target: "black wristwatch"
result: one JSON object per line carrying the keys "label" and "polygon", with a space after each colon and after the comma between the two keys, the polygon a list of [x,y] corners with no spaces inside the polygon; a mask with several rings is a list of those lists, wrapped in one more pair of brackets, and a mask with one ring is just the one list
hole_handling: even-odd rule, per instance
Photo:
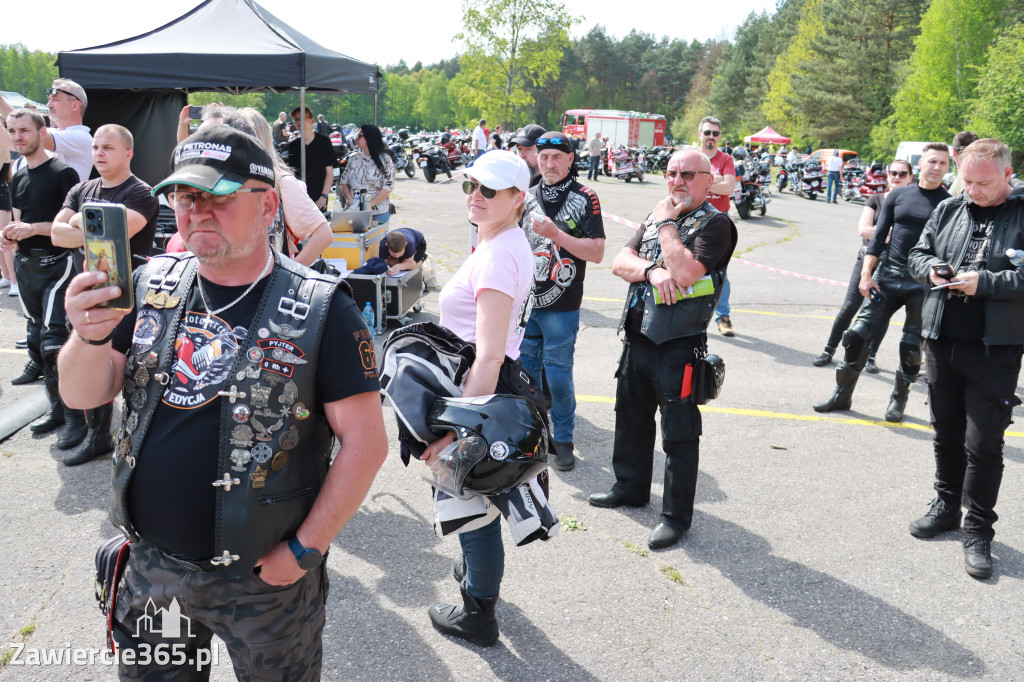
{"label": "black wristwatch", "polygon": [[325,193],[322,193],[321,196],[322,198],[329,199],[329,195]]}
{"label": "black wristwatch", "polygon": [[314,569],[321,565],[323,559],[323,555],[319,550],[306,548],[298,541],[297,537],[292,537],[288,542],[289,547],[293,554],[300,568],[306,571]]}
{"label": "black wristwatch", "polygon": [[644,277],[645,281],[650,282],[650,273],[656,268],[661,266],[656,262],[650,264],[644,271]]}

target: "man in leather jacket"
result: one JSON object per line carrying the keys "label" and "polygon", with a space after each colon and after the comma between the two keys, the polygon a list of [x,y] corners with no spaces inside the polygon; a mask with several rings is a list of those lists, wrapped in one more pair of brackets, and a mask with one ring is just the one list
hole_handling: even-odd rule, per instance
{"label": "man in leather jacket", "polygon": [[1024,349],[1024,273],[1011,263],[1006,251],[1024,249],[1024,191],[1011,189],[1010,149],[991,137],[971,143],[960,153],[960,172],[966,191],[941,203],[929,219],[908,260],[910,274],[919,282],[942,288],[929,291],[923,307],[923,332],[936,465],[935,498],[925,516],[910,523],[911,535],[926,538],[961,527],[961,505],[966,509],[962,529],[966,571],[977,579],[992,576],[991,542],[994,536],[995,508],[1003,471],[1003,435],[1011,419],[1013,407],[1022,403],[1015,395]]}
{"label": "man in leather jacket", "polygon": [[[685,150],[672,155],[665,173],[669,194],[656,207],[613,261],[613,273],[631,283],[620,329],[625,329],[624,351],[617,370],[616,421],[612,460],[616,481],[610,492],[591,494],[588,502],[597,507],[644,506],[649,501],[652,476],[656,410],[661,412],[662,443],[666,458],[662,519],[647,541],[651,549],[673,546],[691,525],[699,461],[700,413],[684,381],[686,369],[706,347],[706,331],[722,288],[728,263],[737,242],[737,231],[727,214],[719,212],[706,200],[713,178],[709,160],[700,150]],[[714,290],[702,294],[710,284]],[[654,289],[661,302],[656,304]]]}
{"label": "man in leather jacket", "polygon": [[[153,190],[167,193],[189,253],[158,257],[135,273],[135,308],[129,312],[101,307],[118,293],[117,287],[90,288],[105,283],[105,274],[86,271],[69,285],[67,312],[74,331],[60,358],[62,395],[73,408],[86,409],[111,401],[120,389],[124,399],[123,425],[114,456],[112,521],[132,542],[130,559],[113,607],[113,637],[120,650],[135,649],[134,663],[122,655],[118,674],[124,679],[183,676],[204,651],[208,662],[213,632],[224,640],[239,679],[319,679],[327,584],[323,559],[332,540],[357,510],[387,452],[372,341],[356,307],[338,284],[270,250],[266,236],[278,208],[272,160],[257,139],[223,125],[205,126],[174,149],[172,174]],[[170,660],[150,655],[162,644]],[[334,436],[342,445],[331,464]]]}

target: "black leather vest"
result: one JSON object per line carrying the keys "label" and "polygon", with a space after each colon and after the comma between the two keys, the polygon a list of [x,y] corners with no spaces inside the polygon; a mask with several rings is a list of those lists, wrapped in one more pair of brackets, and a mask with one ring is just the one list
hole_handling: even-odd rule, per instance
{"label": "black leather vest", "polygon": [[[708,271],[714,286],[714,295],[685,298],[673,305],[656,305],[654,297],[654,287],[644,281],[631,283],[618,329],[620,333],[625,325],[629,308],[635,296],[641,296],[644,302],[644,312],[641,325],[641,333],[655,343],[660,344],[673,339],[703,334],[713,316],[715,307],[721,294],[727,268]],[[701,206],[677,219],[677,227],[684,245],[688,247],[699,232],[718,211],[706,200]],[[647,221],[638,256],[653,263],[661,261],[661,251],[656,220],[652,216]],[[733,248],[736,241],[733,227]]]}
{"label": "black leather vest", "polygon": [[[251,574],[257,560],[277,543],[292,536],[308,514],[326,477],[334,438],[316,394],[316,378],[321,340],[330,303],[338,281],[318,274],[274,252],[275,264],[248,333],[221,391],[220,437],[216,446],[220,478],[209,483],[216,489],[215,556],[210,560],[227,579],[240,580]],[[197,260],[190,254],[170,254],[153,258],[140,275],[136,291],[138,316],[160,315],[166,332],[153,348],[127,358],[123,398],[122,428],[114,455],[111,521],[132,541],[141,539],[128,516],[127,490],[137,458],[146,456],[145,439],[156,407],[169,380],[175,358],[174,341],[197,270]]]}

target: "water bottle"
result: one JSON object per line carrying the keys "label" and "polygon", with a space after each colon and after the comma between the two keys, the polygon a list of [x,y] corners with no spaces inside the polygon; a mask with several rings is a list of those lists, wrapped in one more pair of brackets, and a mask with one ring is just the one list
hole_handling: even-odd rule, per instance
{"label": "water bottle", "polygon": [[1015,267],[1020,268],[1024,265],[1024,250],[1010,249],[1006,249],[1006,255]]}
{"label": "water bottle", "polygon": [[368,206],[369,197],[365,189],[359,191],[359,210],[364,211],[369,210],[369,204]]}
{"label": "water bottle", "polygon": [[371,305],[371,302],[367,301],[362,312],[362,316],[369,330],[371,338],[374,338],[375,334],[374,330],[375,328],[375,315]]}

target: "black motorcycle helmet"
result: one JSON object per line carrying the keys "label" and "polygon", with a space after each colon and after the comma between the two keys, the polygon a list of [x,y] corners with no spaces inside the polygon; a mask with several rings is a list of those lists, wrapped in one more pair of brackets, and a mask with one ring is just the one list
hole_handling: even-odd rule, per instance
{"label": "black motorcycle helmet", "polygon": [[397,134],[400,139],[404,141],[408,140],[410,136],[410,131],[406,128],[398,130]]}
{"label": "black motorcycle helmet", "polygon": [[451,134],[448,132],[446,132],[441,135],[440,139],[440,143],[442,144],[446,144],[450,142],[451,138]]}
{"label": "black motorcycle helmet", "polygon": [[733,150],[733,154],[734,159],[741,160],[747,159],[748,155],[747,150],[742,147],[738,147]]}
{"label": "black motorcycle helmet", "polygon": [[451,461],[445,464],[451,469],[457,493],[461,495],[467,491],[485,495],[500,494],[530,480],[547,467],[547,431],[542,417],[531,401],[523,396],[497,394],[470,398],[437,398],[427,420],[429,427],[435,431],[452,431],[457,437],[456,445],[451,454]]}

